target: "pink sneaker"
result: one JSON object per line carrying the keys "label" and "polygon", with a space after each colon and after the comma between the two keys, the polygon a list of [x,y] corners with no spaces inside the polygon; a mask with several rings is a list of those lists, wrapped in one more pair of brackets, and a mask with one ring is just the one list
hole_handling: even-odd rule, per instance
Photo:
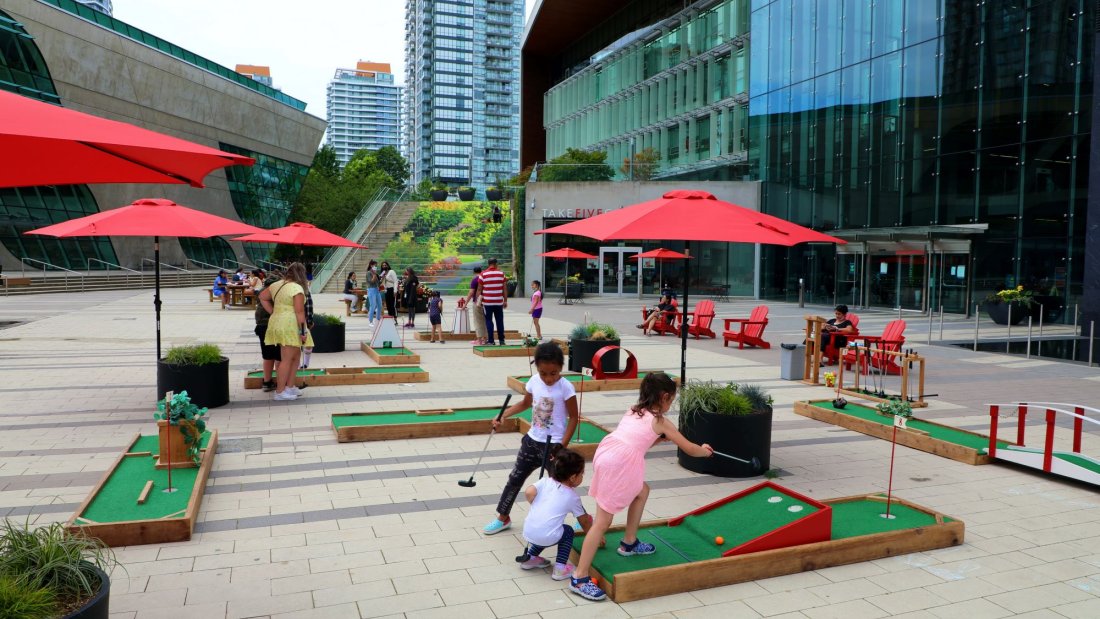
{"label": "pink sneaker", "polygon": [[549,566],[551,562],[549,560],[539,556],[534,556],[529,559],[521,563],[520,566],[523,570],[527,570],[540,569]]}
{"label": "pink sneaker", "polygon": [[559,581],[569,579],[572,575],[575,569],[573,565],[568,563],[566,564],[555,564],[552,574],[552,580]]}

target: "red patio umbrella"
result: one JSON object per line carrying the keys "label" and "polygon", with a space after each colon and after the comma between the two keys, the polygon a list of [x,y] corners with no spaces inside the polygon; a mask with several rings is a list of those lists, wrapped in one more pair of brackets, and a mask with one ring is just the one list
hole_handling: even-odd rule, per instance
{"label": "red patio umbrella", "polygon": [[571,248],[563,248],[539,254],[541,256],[555,258],[565,258],[566,273],[565,282],[563,285],[563,294],[562,301],[568,303],[566,300],[569,274],[568,262],[571,258],[586,259],[597,259],[597,256],[578,250]]}
{"label": "red patio umbrella", "polygon": [[[535,233],[569,234],[604,240],[683,240],[689,253],[691,241],[740,242],[790,246],[806,242],[820,242],[844,244],[845,241],[760,212],[719,200],[709,192],[693,190],[677,190],[665,193],[661,198],[625,207],[589,218],[542,230]],[[681,380],[686,382],[687,329],[681,329]],[[684,326],[687,322],[689,277],[685,277],[683,296]]]}
{"label": "red patio umbrella", "polygon": [[664,248],[656,249],[636,254],[630,257],[631,260],[639,260],[645,258],[653,258],[661,264],[660,269],[660,288],[663,294],[664,287],[663,284],[663,261],[684,260],[691,259],[691,256],[672,250]]}
{"label": "red patio umbrella", "polygon": [[283,227],[266,230],[236,238],[235,241],[262,243],[292,244],[302,246],[337,247],[349,247],[359,249],[365,249],[366,247],[307,223],[296,222]]}
{"label": "red patio umbrella", "polygon": [[96,183],[153,183],[188,184],[203,188],[202,179],[214,169],[234,165],[253,165],[252,159],[141,128],[127,123],[110,120],[0,90],[0,152],[7,154],[0,169],[0,187]]}
{"label": "red patio umbrella", "polygon": [[23,233],[60,237],[109,236],[152,236],[154,240],[155,288],[154,304],[156,317],[157,360],[161,359],[161,340],[160,317],[161,310],[159,244],[159,236],[206,238],[216,236],[261,232],[261,228],[178,205],[167,199],[140,199],[129,205],[74,219]]}

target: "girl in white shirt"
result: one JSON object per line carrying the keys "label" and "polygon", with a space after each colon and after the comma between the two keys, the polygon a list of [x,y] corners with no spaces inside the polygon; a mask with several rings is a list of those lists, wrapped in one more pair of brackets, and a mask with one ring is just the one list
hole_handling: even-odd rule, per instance
{"label": "girl in white shirt", "polygon": [[568,563],[575,532],[572,526],[564,522],[567,514],[573,514],[586,533],[592,525],[592,517],[586,513],[576,490],[583,480],[585,464],[582,456],[571,450],[558,446],[552,452],[553,462],[550,475],[526,489],[525,495],[531,507],[523,525],[523,536],[528,545],[524,554],[517,558],[524,570],[544,568],[550,565],[550,561],[539,556],[544,549],[551,545],[557,544],[557,553],[552,574],[553,580],[565,580],[573,573],[573,566]]}

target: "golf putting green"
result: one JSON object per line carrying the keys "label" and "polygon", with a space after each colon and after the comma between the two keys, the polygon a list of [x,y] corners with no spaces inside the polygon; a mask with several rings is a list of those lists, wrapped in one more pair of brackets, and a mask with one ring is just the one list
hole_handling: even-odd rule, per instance
{"label": "golf putting green", "polygon": [[472,348],[479,351],[506,350],[529,350],[533,351],[535,347],[533,346],[527,346],[516,344],[510,344],[502,346],[491,346],[487,345],[483,346],[473,346]]}
{"label": "golf putting green", "polygon": [[[929,437],[959,445],[983,452],[989,445],[988,437],[925,421],[915,418],[910,418],[907,423],[908,427],[917,430],[927,432]],[[874,408],[851,402],[843,409],[836,408],[831,401],[811,402],[812,406],[861,419],[888,427],[893,427],[893,416],[882,415]],[[998,440],[998,447],[1007,446],[1007,442]]]}
{"label": "golf putting green", "polygon": [[[610,380],[608,379],[594,379],[593,377],[570,373],[568,374],[563,373],[562,377],[569,381],[569,382],[579,384],[583,376],[585,383],[594,382],[598,382],[598,380]],[[526,384],[531,378],[531,376],[517,376],[516,379],[520,382]],[[643,372],[639,371],[637,378],[639,380],[644,379],[649,372]],[[674,374],[668,373],[671,378],[675,379],[677,378]],[[623,380],[621,379],[609,379],[612,380]]]}
{"label": "golf putting green", "polygon": [[[831,503],[833,514],[831,539],[835,540],[886,532],[930,526],[937,523],[935,516],[900,503],[892,502],[890,506],[890,515],[894,517],[889,519],[882,517],[886,510],[886,502],[865,499],[855,501]],[[951,522],[951,518],[944,518],[944,522]]]}
{"label": "golf putting green", "polygon": [[[421,368],[417,367],[370,367],[366,368],[357,369],[355,373],[372,374],[416,373],[425,371]],[[299,369],[296,374],[298,377],[317,376],[326,376],[330,375],[328,371],[323,369]],[[262,378],[263,371],[248,372],[248,378]],[[273,371],[272,375],[273,379],[277,374]]]}
{"label": "golf putting green", "polygon": [[370,347],[377,354],[381,356],[390,356],[409,355],[416,354],[409,349],[402,347],[395,348],[391,347],[388,348],[384,347]]}
{"label": "golf putting green", "polygon": [[[351,415],[332,415],[332,424],[337,428],[353,426],[373,426],[414,423],[433,423],[455,421],[491,421],[500,411],[500,407],[490,408],[459,409],[450,414],[432,415],[417,415],[415,411]],[[519,416],[525,415],[528,420],[530,415],[529,410]]]}
{"label": "golf putting green", "polygon": [[[159,455],[159,439],[157,435],[141,435],[133,444],[129,449],[128,453],[150,452],[154,457]],[[205,449],[209,442],[211,436],[211,432],[204,432],[200,441],[200,448]]]}

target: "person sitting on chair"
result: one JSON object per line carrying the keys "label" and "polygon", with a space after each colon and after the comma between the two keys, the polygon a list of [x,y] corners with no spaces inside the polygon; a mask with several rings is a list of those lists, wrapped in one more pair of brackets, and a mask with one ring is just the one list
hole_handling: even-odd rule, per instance
{"label": "person sitting on chair", "polygon": [[655,307],[650,309],[643,323],[636,326],[646,332],[652,330],[655,323],[664,313],[672,312],[676,310],[676,306],[670,295],[667,294],[662,296],[659,302]]}
{"label": "person sitting on chair", "polygon": [[835,318],[828,320],[823,327],[821,338],[822,344],[822,351],[827,351],[833,348],[836,350],[842,350],[847,344],[847,336],[856,332],[855,328],[847,317],[848,309],[846,305],[842,304],[835,307]]}

